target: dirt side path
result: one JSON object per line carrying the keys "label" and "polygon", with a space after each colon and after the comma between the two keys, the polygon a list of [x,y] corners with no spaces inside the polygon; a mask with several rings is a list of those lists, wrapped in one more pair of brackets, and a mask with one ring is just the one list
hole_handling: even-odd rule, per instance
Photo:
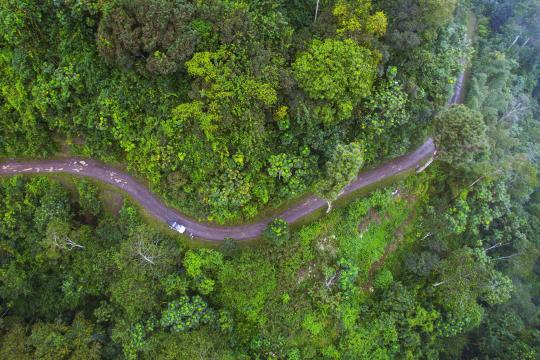
{"label": "dirt side path", "polygon": [[[0,163],[0,176],[7,176],[21,174],[37,174],[66,173],[95,179],[114,186],[123,190],[148,211],[151,215],[164,222],[175,220],[187,227],[186,234],[206,240],[220,241],[227,237],[233,238],[237,240],[249,240],[260,236],[272,218],[268,218],[255,223],[230,227],[199,223],[189,218],[179,212],[168,207],[144,186],[129,175],[114,168],[97,161],[77,158],[64,158],[66,159],[41,160],[24,162],[12,161],[7,161]],[[343,189],[340,196],[344,196],[385,179],[420,167],[432,159],[436,151],[434,141],[430,138],[417,149],[406,155],[396,158],[370,170],[360,173],[357,179]],[[293,223],[311,213],[326,206],[326,201],[314,196],[309,196],[300,203],[286,210],[277,216],[282,218],[288,222]]]}

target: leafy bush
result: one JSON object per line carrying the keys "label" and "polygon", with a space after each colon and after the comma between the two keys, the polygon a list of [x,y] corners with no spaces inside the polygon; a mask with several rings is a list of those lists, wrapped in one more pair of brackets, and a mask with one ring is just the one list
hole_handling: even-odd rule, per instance
{"label": "leafy bush", "polygon": [[280,218],[275,218],[267,227],[264,232],[263,235],[267,242],[274,246],[281,246],[285,244],[290,238],[290,232],[288,223],[284,220]]}
{"label": "leafy bush", "polygon": [[162,312],[162,316],[160,322],[161,326],[168,328],[173,332],[185,332],[196,328],[201,324],[206,324],[212,320],[213,316],[213,312],[203,300],[198,295],[191,298],[187,296],[181,296],[179,299],[168,304],[166,309]]}
{"label": "leafy bush", "polygon": [[378,289],[383,289],[388,287],[393,281],[393,276],[391,271],[385,269],[385,270],[380,271],[376,276],[374,280],[374,287]]}

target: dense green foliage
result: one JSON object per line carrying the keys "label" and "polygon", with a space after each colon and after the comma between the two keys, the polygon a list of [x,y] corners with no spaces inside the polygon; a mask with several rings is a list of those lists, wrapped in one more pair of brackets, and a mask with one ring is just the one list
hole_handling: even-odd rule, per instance
{"label": "dense green foliage", "polygon": [[486,127],[481,113],[470,109],[463,105],[456,105],[438,114],[434,119],[434,136],[439,153],[438,158],[442,161],[455,165],[465,164],[470,163],[476,160],[487,151],[488,144],[487,143]]}
{"label": "dense green foliage", "polygon": [[[399,56],[390,57],[382,39],[391,21],[369,1],[332,1],[321,4],[317,21],[313,19],[313,1],[200,1],[162,0],[17,1],[5,0],[0,5],[0,112],[0,153],[4,155],[48,156],[57,152],[70,152],[125,164],[129,170],[141,176],[170,203],[199,218],[221,222],[234,222],[255,217],[262,210],[313,190],[313,186],[326,176],[324,168],[338,145],[356,141],[363,147],[366,161],[372,163],[407,150],[418,129],[409,113],[420,112],[408,101],[402,85],[407,67],[391,67],[402,62]],[[444,81],[454,77],[459,68],[451,63],[425,58],[424,62],[447,74]],[[445,99],[450,88],[445,86],[429,94]],[[460,44],[447,39],[440,43],[458,48]],[[444,31],[437,22],[431,26],[431,32]],[[458,62],[459,52],[454,52],[451,60]]]}
{"label": "dense green foliage", "polygon": [[364,158],[361,147],[358,143],[353,143],[346,145],[338,145],[332,154],[331,158],[326,164],[326,178],[320,181],[317,190],[318,194],[329,202],[334,201],[338,196],[340,191],[349,183],[356,178],[359,171],[364,162]]}
{"label": "dense green foliage", "polygon": [[267,241],[271,244],[276,246],[280,246],[290,239],[290,235],[289,224],[284,220],[280,218],[275,218],[267,227],[263,235]]}
{"label": "dense green foliage", "polygon": [[180,65],[193,54],[198,34],[190,23],[194,10],[190,4],[177,1],[116,1],[104,9],[104,13],[99,25],[97,37],[97,45],[101,54],[109,64],[127,68],[134,68],[139,71],[147,71],[154,74],[166,75],[179,70]]}
{"label": "dense green foliage", "polygon": [[[218,247],[190,242],[141,216],[129,199],[117,205],[108,188],[68,177],[18,176],[0,179],[0,359],[506,359],[536,359],[540,357],[540,190],[537,175],[540,162],[540,76],[539,2],[535,0],[276,0],[78,0],[0,0],[0,157],[79,154],[126,166],[126,170],[142,177],[164,200],[197,218],[221,223],[246,221],[269,209],[313,191],[333,205],[342,190],[362,169],[406,152],[432,135],[439,150],[427,170],[354,200],[343,201],[327,214],[295,226],[276,216],[268,225],[261,240],[241,245],[229,238]],[[464,105],[448,105],[457,78],[466,66]]]}
{"label": "dense green foliage", "polygon": [[369,50],[361,47],[352,40],[348,39],[343,41],[329,39],[322,42],[315,39],[310,47],[308,52],[301,54],[292,65],[293,73],[301,88],[305,90],[310,99],[325,101],[331,103],[315,110],[323,120],[323,122],[330,123],[334,121],[349,119],[356,104],[359,100],[369,95],[374,81],[376,70],[376,62]]}

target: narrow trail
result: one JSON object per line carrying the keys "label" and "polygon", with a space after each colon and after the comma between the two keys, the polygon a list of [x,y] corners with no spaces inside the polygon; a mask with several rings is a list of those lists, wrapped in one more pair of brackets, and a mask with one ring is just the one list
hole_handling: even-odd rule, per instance
{"label": "narrow trail", "polygon": [[[196,222],[177,211],[168,207],[144,186],[128,174],[94,160],[74,158],[65,158],[63,159],[41,160],[20,162],[16,161],[8,161],[0,163],[0,176],[10,176],[23,174],[38,174],[65,173],[95,179],[119,188],[127,193],[153,216],[163,222],[174,220],[185,226],[187,235],[207,240],[220,241],[227,237],[239,240],[247,240],[259,237],[273,217],[249,224],[236,226],[221,226]],[[436,152],[436,148],[432,139],[430,138],[417,149],[403,156],[398,157],[370,170],[360,173],[356,180],[345,187],[339,197],[344,197],[351,193],[394,176],[404,173],[412,169],[420,170],[432,159]],[[282,218],[289,223],[293,223],[327,205],[325,201],[315,196],[309,196],[301,202],[289,208],[276,216]]]}

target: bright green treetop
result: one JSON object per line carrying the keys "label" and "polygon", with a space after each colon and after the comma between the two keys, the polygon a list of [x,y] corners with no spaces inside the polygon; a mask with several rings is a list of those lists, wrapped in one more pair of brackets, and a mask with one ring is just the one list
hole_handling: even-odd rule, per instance
{"label": "bright green treetop", "polygon": [[326,163],[326,178],[319,183],[317,190],[318,194],[329,202],[334,201],[338,197],[341,190],[354,179],[355,179],[364,162],[364,158],[361,146],[357,143],[351,143],[347,145],[338,145],[331,156],[331,160]]}
{"label": "bright green treetop", "polygon": [[333,108],[338,109],[338,117],[342,119],[351,118],[352,110],[359,100],[369,95],[376,76],[377,64],[377,59],[370,50],[359,45],[352,40],[341,40],[327,39],[323,41],[313,40],[308,51],[300,54],[292,65],[293,73],[300,86],[310,98],[329,102]]}

